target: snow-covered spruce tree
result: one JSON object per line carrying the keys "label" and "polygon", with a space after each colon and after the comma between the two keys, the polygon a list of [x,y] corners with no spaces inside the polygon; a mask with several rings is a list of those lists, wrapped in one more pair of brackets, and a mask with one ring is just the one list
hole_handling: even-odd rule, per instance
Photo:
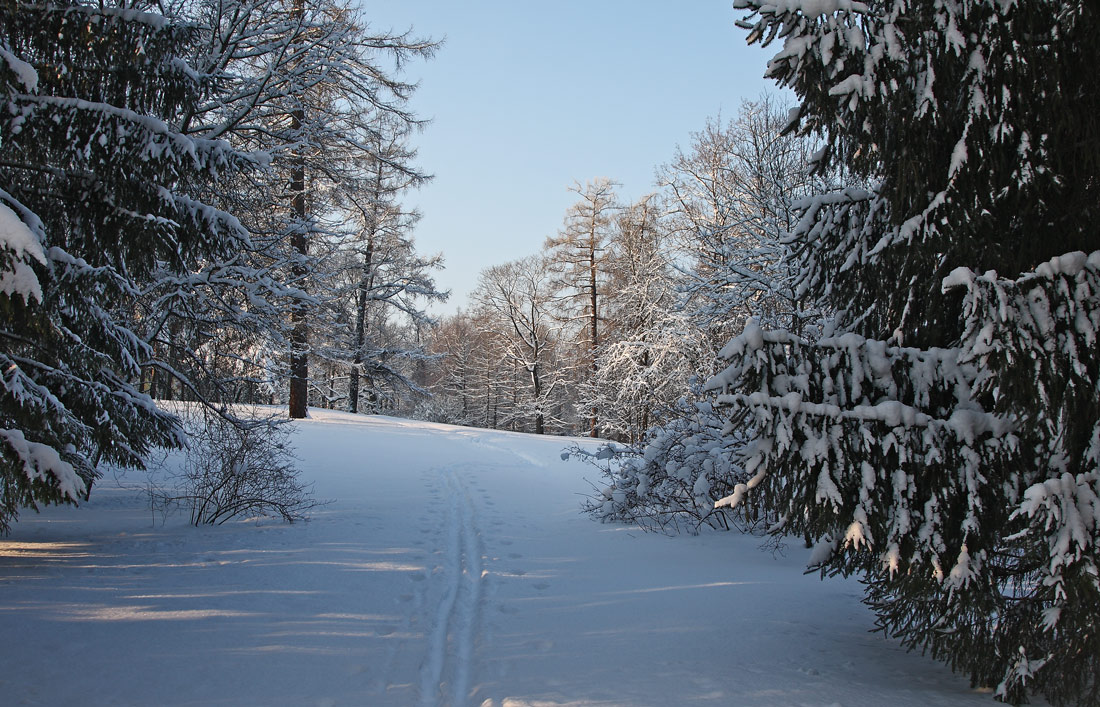
{"label": "snow-covered spruce tree", "polygon": [[647,530],[696,533],[704,526],[726,530],[735,527],[750,530],[768,519],[756,508],[743,507],[735,514],[724,508],[715,508],[715,500],[733,492],[735,485],[745,479],[736,455],[745,440],[735,435],[721,434],[725,420],[708,401],[702,400],[698,382],[693,382],[691,395],[680,399],[669,412],[670,420],[649,430],[642,443],[630,445],[608,443],[593,452],[576,445],[569,448],[569,454],[601,470],[602,482],[582,504],[582,509],[601,521],[629,523]]}
{"label": "snow-covered spruce tree", "polygon": [[1100,89],[1088,73],[1099,61],[1100,8],[1088,3],[1012,2],[740,2],[751,41],[783,39],[768,74],[798,94],[800,129],[823,136],[822,166],[839,165],[873,187],[832,192],[806,201],[795,234],[804,292],[840,311],[838,335],[811,341],[783,331],[764,332],[753,322],[722,351],[729,367],[709,383],[728,419],[727,430],[752,437],[742,457],[750,479],[720,503],[731,506],[757,495],[785,520],[781,529],[819,540],[812,562],[826,574],[861,574],[881,629],[967,673],[976,684],[995,686],[997,698],[1018,703],[1033,691],[1061,704],[1100,704],[1100,588],[1098,584],[1100,420],[1100,374],[1095,337],[1100,315],[1097,249],[1100,176]]}
{"label": "snow-covered spruce tree", "polygon": [[195,31],[130,5],[8,2],[0,5],[0,233],[2,237],[0,292],[0,530],[7,530],[19,507],[54,502],[74,502],[88,493],[100,462],[139,466],[152,446],[179,446],[182,434],[175,418],[158,410],[136,387],[140,366],[151,353],[126,320],[140,281],[163,263],[182,271],[199,258],[230,252],[246,236],[234,218],[189,197],[186,190],[247,165],[248,160],[222,142],[188,138],[169,127],[171,118],[200,97],[204,80],[180,59]]}

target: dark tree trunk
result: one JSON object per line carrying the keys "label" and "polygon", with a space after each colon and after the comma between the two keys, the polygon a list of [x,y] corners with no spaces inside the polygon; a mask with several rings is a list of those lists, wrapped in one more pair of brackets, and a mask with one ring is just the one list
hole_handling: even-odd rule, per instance
{"label": "dark tree trunk", "polygon": [[356,414],[359,410],[360,371],[364,360],[364,350],[366,330],[366,321],[368,294],[373,286],[373,254],[374,238],[373,234],[368,237],[362,276],[357,294],[356,311],[356,321],[353,362],[350,378],[349,403],[349,411]]}
{"label": "dark tree trunk", "polygon": [[544,414],[541,408],[541,378],[537,363],[533,368],[531,373],[533,388],[536,403],[535,429],[535,433],[540,435],[545,434]]}
{"label": "dark tree trunk", "polygon": [[[590,270],[589,275],[590,300],[589,304],[591,312],[590,331],[591,381],[594,389],[597,381],[598,369],[597,355],[598,345],[598,313],[596,235],[594,230],[591,236],[589,259]],[[590,425],[590,437],[598,437],[598,408],[593,406],[591,410]]]}
{"label": "dark tree trunk", "polygon": [[[293,419],[302,419],[308,416],[308,346],[309,332],[306,305],[302,302],[292,312],[292,322],[290,362],[289,417]],[[292,269],[297,286],[301,288],[306,274],[305,258],[308,254],[308,240],[306,232],[306,217],[305,170],[304,159],[299,156],[294,159],[290,180],[293,202],[293,211],[297,224],[292,240],[292,248],[300,260]],[[292,115],[292,128],[296,131],[301,129],[304,117],[303,112],[299,107]]]}

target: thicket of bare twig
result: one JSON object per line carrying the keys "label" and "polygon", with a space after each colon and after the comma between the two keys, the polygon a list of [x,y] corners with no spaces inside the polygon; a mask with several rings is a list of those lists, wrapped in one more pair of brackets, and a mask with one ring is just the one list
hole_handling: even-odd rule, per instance
{"label": "thicket of bare twig", "polygon": [[280,419],[260,414],[255,410],[228,415],[200,407],[180,410],[189,438],[189,446],[180,465],[165,476],[166,487],[150,487],[151,506],[163,514],[178,509],[188,511],[193,525],[221,524],[233,518],[261,516],[277,517],[287,522],[307,519],[310,511],[319,505],[309,486],[300,482],[299,471],[290,441],[291,429]]}

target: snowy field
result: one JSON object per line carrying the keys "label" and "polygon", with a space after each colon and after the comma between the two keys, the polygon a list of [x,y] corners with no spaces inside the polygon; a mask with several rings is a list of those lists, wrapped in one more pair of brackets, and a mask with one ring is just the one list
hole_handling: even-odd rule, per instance
{"label": "snowy field", "polygon": [[869,632],[873,617],[860,603],[858,583],[803,575],[807,552],[793,542],[782,557],[759,550],[759,539],[730,534],[670,538],[593,522],[578,509],[595,469],[559,459],[565,440],[314,410],[294,437],[303,470],[319,499],[335,499],[307,523],[245,522],[196,530],[183,517],[154,518],[141,494],[143,473],[103,479],[86,506],[25,513],[0,548],[0,703],[12,705],[689,705],[993,705],[993,699],[940,665]]}

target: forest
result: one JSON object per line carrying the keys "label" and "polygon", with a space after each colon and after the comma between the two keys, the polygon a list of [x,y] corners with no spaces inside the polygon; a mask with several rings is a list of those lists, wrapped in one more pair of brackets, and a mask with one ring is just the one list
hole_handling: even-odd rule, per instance
{"label": "forest", "polygon": [[[1100,135],[1096,4],[1034,0],[790,0],[735,0],[740,19],[729,38],[772,47],[768,75],[783,92],[744,101],[733,115],[700,116],[700,127],[659,166],[651,194],[624,201],[613,176],[580,175],[559,230],[524,259],[486,264],[466,309],[436,318],[430,308],[448,297],[433,280],[444,257],[417,252],[411,194],[432,176],[416,152],[419,118],[407,64],[436,57],[439,41],[410,32],[380,32],[347,0],[196,0],[33,3],[9,0],[0,9],[0,531],[8,532],[23,509],[86,501],[107,468],[142,468],[157,449],[256,449],[278,481],[256,507],[295,520],[313,506],[279,457],[281,420],[242,413],[260,404],[301,420],[312,407],[528,433],[597,437],[601,446],[569,449],[601,475],[583,506],[594,518],[671,533],[734,529],[804,541],[821,576],[860,576],[880,631],[934,657],[1010,703],[1038,695],[1056,704],[1100,704],[1100,356]],[[205,412],[186,420],[179,402]]]}

